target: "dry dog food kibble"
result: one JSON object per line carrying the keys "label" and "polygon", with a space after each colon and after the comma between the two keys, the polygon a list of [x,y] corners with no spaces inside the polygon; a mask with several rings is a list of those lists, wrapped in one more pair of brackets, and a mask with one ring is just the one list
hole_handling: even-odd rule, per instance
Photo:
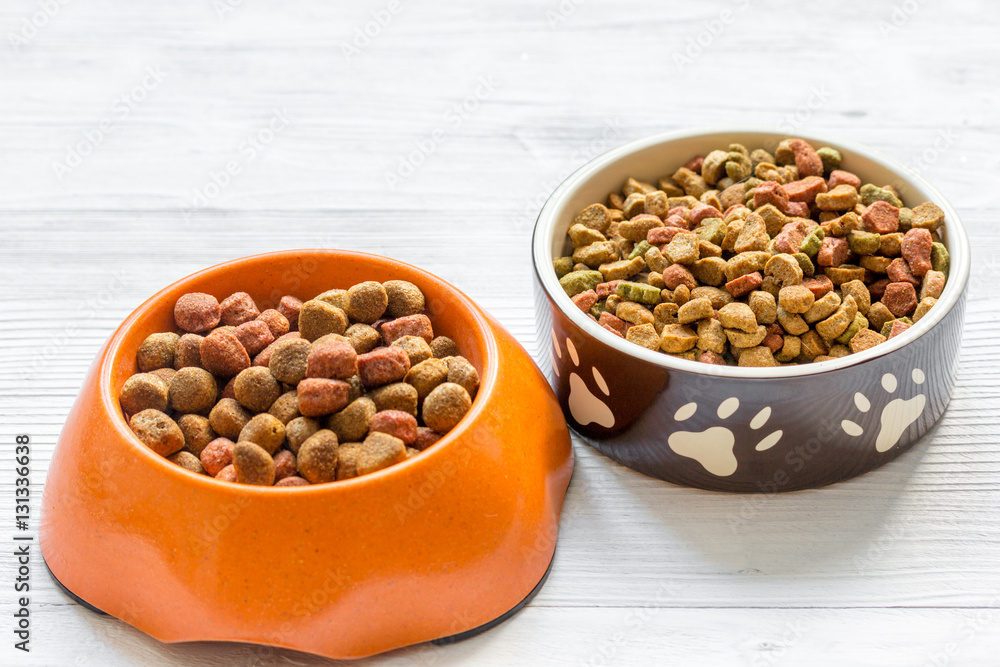
{"label": "dry dog food kibble", "polygon": [[[435,334],[423,292],[409,281],[393,280],[383,283],[369,281],[343,289],[332,289],[304,301],[287,294],[272,308],[264,308],[249,293],[238,292],[220,300],[206,293],[188,293],[179,298],[174,309],[175,331],[150,334],[136,352],[137,373],[126,380],[119,395],[122,411],[141,442],[179,467],[223,481],[254,485],[290,487],[333,482],[372,473],[419,455],[455,426],[470,409],[480,385],[479,373],[452,338]],[[942,261],[921,237],[906,242],[906,256],[918,257],[930,278],[920,297],[937,298],[943,282]],[[641,312],[627,313],[659,296],[657,289],[631,276],[606,290],[605,299],[621,285],[622,317],[642,318]]]}
{"label": "dry dog food kibble", "polygon": [[[892,186],[867,183],[849,170],[851,158],[830,147],[815,147],[800,138],[781,141],[774,152],[733,144],[694,158],[655,185],[631,178],[604,203],[594,203],[583,209],[569,225],[564,255],[553,259],[553,269],[571,302],[607,331],[638,345],[685,359],[744,366],[770,366],[820,362],[873,347],[898,334],[926,315],[943,291],[949,267],[948,251],[942,240],[945,213],[931,201],[907,208]],[[404,376],[417,388],[422,407],[439,426],[450,422],[434,392],[458,384],[474,397],[475,389],[450,362],[444,382],[424,360]],[[448,361],[449,353],[440,353],[431,340],[432,356]],[[463,405],[451,389],[448,405]]]}

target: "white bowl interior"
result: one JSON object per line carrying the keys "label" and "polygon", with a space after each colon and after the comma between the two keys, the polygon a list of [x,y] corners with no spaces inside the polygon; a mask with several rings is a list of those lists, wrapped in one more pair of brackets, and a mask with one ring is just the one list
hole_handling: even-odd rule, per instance
{"label": "white bowl interior", "polygon": [[618,191],[629,176],[655,184],[658,178],[671,174],[692,157],[732,143],[741,143],[751,150],[762,147],[772,151],[787,135],[768,130],[722,128],[657,135],[630,143],[602,155],[583,166],[557,188],[540,212],[533,239],[533,256],[543,287],[569,318],[601,341],[626,353],[665,367],[711,375],[737,377],[785,377],[832,371],[887,354],[922,335],[931,328],[955,305],[968,280],[970,255],[968,238],[956,212],[938,191],[900,164],[853,143],[833,138],[799,134],[815,147],[828,146],[839,149],[843,156],[842,168],[858,175],[863,183],[892,184],[907,206],[914,206],[931,200],[945,211],[945,226],[942,236],[951,257],[949,278],[942,296],[928,314],[904,333],[868,350],[831,361],[774,368],[751,368],[713,365],[671,357],[630,343],[605,330],[576,307],[561,288],[551,265],[552,259],[564,254],[567,229],[580,210],[595,202],[605,203],[609,192]]}

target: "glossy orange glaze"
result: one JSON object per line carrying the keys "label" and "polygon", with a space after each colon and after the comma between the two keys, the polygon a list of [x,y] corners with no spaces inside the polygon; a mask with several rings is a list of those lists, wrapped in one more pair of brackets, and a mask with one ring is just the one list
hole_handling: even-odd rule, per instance
{"label": "glossy orange glaze", "polygon": [[[44,489],[41,547],[48,566],[61,583],[84,600],[163,641],[232,640],[286,647],[334,658],[360,657],[469,630],[501,616],[524,598],[541,579],[553,555],[561,506],[574,461],[565,419],[546,381],[525,351],[498,323],[452,286],[408,264],[359,252],[304,250],[253,256],[212,267],[169,286],[142,305],[121,325],[100,353],[63,428]],[[483,383],[470,412],[452,432],[419,456],[385,470],[343,482],[299,488],[267,488],[233,485],[190,473],[156,455],[132,436],[116,399],[124,381],[135,372],[135,351],[148,333],[173,330],[172,305],[183,292],[206,291],[221,299],[235,291],[248,291],[263,309],[289,293],[304,299],[335,287],[345,288],[362,280],[407,279],[423,289],[436,333],[451,336],[479,371]]]}

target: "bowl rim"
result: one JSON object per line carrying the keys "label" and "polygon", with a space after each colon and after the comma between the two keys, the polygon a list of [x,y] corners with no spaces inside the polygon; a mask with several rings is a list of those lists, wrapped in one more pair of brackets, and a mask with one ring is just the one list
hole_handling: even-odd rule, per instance
{"label": "bowl rim", "polygon": [[948,200],[932,185],[897,161],[862,145],[828,134],[796,133],[795,136],[823,145],[833,145],[866,158],[893,172],[900,181],[914,184],[931,195],[932,199],[945,213],[950,261],[949,275],[943,293],[929,313],[900,335],[869,349],[840,358],[816,363],[768,368],[714,365],[674,357],[633,344],[605,330],[576,307],[561,287],[551,266],[550,245],[559,220],[554,211],[586,180],[609,168],[613,163],[639,151],[680,140],[713,135],[742,134],[760,134],[762,139],[791,136],[772,127],[756,126],[711,126],[659,133],[632,141],[610,150],[587,162],[562,181],[547,199],[537,217],[532,236],[533,267],[538,280],[550,301],[584,332],[618,351],[669,370],[719,377],[747,379],[774,379],[814,375],[837,371],[876,359],[896,351],[927,333],[951,311],[963,295],[969,278],[971,250],[966,230],[959,216]]}
{"label": "bowl rim", "polygon": [[[433,465],[432,461],[444,455],[444,451],[457,445],[459,438],[469,430],[483,412],[498,383],[498,345],[491,326],[484,313],[474,301],[447,281],[411,264],[377,254],[348,250],[312,248],[275,251],[245,256],[223,261],[183,277],[160,289],[141,304],[119,325],[109,340],[101,362],[98,385],[101,404],[110,414],[113,428],[136,448],[136,456],[145,458],[182,483],[204,484],[207,490],[243,497],[249,494],[281,494],[286,496],[303,497],[308,494],[346,493],[363,485],[373,485],[422,465]],[[250,485],[218,480],[211,476],[195,473],[171,462],[145,445],[130,428],[112,388],[112,375],[127,333],[139,319],[157,307],[169,292],[180,286],[228,269],[234,269],[242,262],[295,258],[300,259],[308,255],[317,256],[318,261],[341,260],[346,257],[363,261],[379,260],[393,263],[418,274],[421,279],[434,283],[453,293],[464,306],[481,333],[485,350],[479,389],[470,409],[457,425],[418,456],[368,474],[349,479],[306,486],[283,487]]]}

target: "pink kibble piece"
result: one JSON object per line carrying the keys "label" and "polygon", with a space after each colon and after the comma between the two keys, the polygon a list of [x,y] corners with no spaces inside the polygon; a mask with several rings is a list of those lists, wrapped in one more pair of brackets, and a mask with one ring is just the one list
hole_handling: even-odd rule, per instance
{"label": "pink kibble piece", "polygon": [[358,373],[363,384],[367,387],[377,387],[403,379],[410,367],[409,356],[403,348],[396,346],[390,346],[376,349],[357,357]]}
{"label": "pink kibble piece", "polygon": [[331,414],[340,410],[347,405],[350,391],[350,385],[340,380],[321,378],[306,378],[299,382],[297,386],[298,409],[303,416],[314,417]]}
{"label": "pink kibble piece", "polygon": [[353,346],[345,341],[332,341],[327,343],[321,343],[312,347],[307,358],[307,377],[314,378],[324,378],[345,380],[357,374],[358,370],[357,354]]}
{"label": "pink kibble piece", "polygon": [[380,330],[387,346],[403,336],[411,335],[422,337],[429,343],[434,337],[432,325],[429,318],[423,314],[414,314],[387,321],[381,325]]}
{"label": "pink kibble piece", "polygon": [[370,428],[370,433],[379,432],[388,434],[398,438],[408,445],[415,442],[417,435],[417,422],[415,417],[409,413],[398,410],[384,410],[376,413],[371,417]]}
{"label": "pink kibble piece", "polygon": [[269,326],[263,321],[259,319],[245,322],[239,325],[235,328],[234,333],[249,355],[256,355],[274,341],[274,336]]}

